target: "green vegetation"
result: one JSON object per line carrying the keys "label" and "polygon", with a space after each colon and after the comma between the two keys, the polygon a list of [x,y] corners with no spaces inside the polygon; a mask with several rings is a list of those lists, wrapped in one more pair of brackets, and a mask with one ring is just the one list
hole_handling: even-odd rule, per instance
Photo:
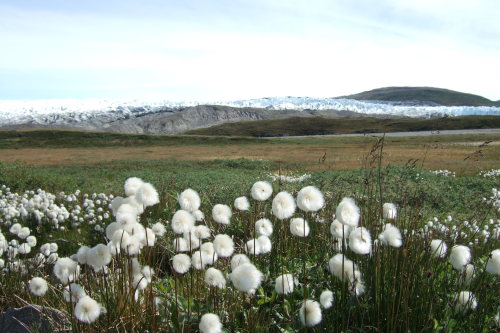
{"label": "green vegetation", "polygon": [[445,89],[429,87],[385,87],[343,97],[361,100],[373,100],[396,101],[422,101],[433,102],[445,106],[500,106],[500,103],[489,100],[481,96]]}
{"label": "green vegetation", "polygon": [[[455,177],[434,174],[410,161],[404,166],[381,166],[386,144],[384,139],[351,138],[373,143],[365,152],[362,169],[343,171],[326,169],[306,170],[303,163],[286,163],[242,159],[199,161],[153,160],[117,161],[59,166],[37,166],[6,162],[0,163],[0,185],[6,184],[10,189],[1,188],[0,230],[9,242],[17,237],[9,231],[14,221],[10,206],[24,191],[42,189],[57,194],[51,203],[65,206],[72,215],[83,219],[76,224],[72,218],[60,222],[56,229],[51,219],[36,220],[34,216],[16,217],[16,221],[29,228],[38,241],[29,254],[21,254],[13,260],[5,254],[7,270],[0,271],[0,310],[23,305],[22,300],[32,304],[42,304],[67,311],[73,332],[197,332],[202,314],[215,313],[220,317],[225,332],[297,332],[305,329],[298,315],[304,299],[319,301],[322,290],[331,290],[334,298],[332,309],[322,309],[322,322],[306,330],[312,332],[334,331],[353,332],[381,331],[394,332],[488,332],[497,329],[496,317],[499,307],[498,276],[484,270],[491,252],[499,246],[495,235],[500,211],[482,198],[489,198],[499,180],[476,175]],[[124,196],[124,181],[130,177],[138,177],[154,185],[159,195],[159,203],[147,208],[136,222],[151,229],[156,222],[166,223],[167,233],[156,237],[154,246],[145,246],[138,255],[127,254],[125,249],[111,259],[107,275],[83,263],[78,282],[92,298],[106,308],[91,325],[77,319],[75,305],[63,300],[61,283],[54,275],[52,262],[34,266],[32,260],[43,243],[58,243],[60,257],[73,255],[83,245],[107,244],[104,229],[116,219],[109,210],[110,194]],[[253,223],[263,217],[269,218],[273,224],[272,252],[265,254],[247,256],[263,275],[262,283],[252,295],[238,290],[227,274],[232,272],[229,258],[219,257],[213,266],[222,272],[227,285],[223,290],[206,284],[204,270],[192,268],[184,274],[178,272],[171,261],[176,254],[175,239],[184,235],[173,233],[172,223],[168,223],[179,208],[178,196],[186,187],[199,191],[205,220],[196,223],[208,226],[212,234],[205,242],[212,242],[217,234],[229,234],[235,242],[235,253],[245,253],[245,243],[257,236]],[[134,136],[93,133],[62,132],[23,132],[18,143],[25,148],[42,139],[54,147],[92,147],[106,145],[190,145],[204,149],[218,142],[216,136],[208,144],[202,137]],[[370,232],[373,241],[381,234],[385,222],[395,224],[403,235],[401,248],[373,243],[371,254],[360,254],[331,234],[330,228],[338,203],[345,197],[353,197],[361,210],[360,224]],[[289,191],[295,198],[302,187],[313,184],[323,192],[325,206],[316,213],[297,210],[294,216],[307,219],[311,230],[308,238],[290,234],[290,219],[279,220],[272,212],[271,199],[280,191]],[[443,239],[451,247],[458,244],[469,246],[473,254],[474,276],[454,269],[447,258],[433,258],[429,250],[430,240]],[[330,272],[329,260],[340,252],[355,263],[357,272],[342,280]],[[253,138],[235,138],[242,143],[264,142],[270,146],[289,140],[295,146],[332,142],[320,138],[261,140]],[[268,180],[273,186],[273,195],[266,201],[251,200],[250,188],[257,180]],[[292,293],[283,296],[276,291],[275,279],[283,273],[291,273],[297,280]],[[229,225],[218,224],[211,214],[215,203],[232,206],[233,214]],[[149,282],[138,288],[133,258],[155,270]],[[26,285],[35,275],[48,280],[50,290],[43,296],[34,296]],[[457,294],[463,291],[471,291],[478,306],[458,306]],[[392,202],[398,206],[397,218],[382,220],[384,202]],[[234,208],[234,199],[241,196],[250,197],[250,210],[240,212]],[[297,177],[305,174],[311,175],[297,182],[275,179],[281,175]],[[11,132],[3,138],[11,149],[16,141],[9,140],[18,132]],[[82,190],[73,202],[67,198],[77,190]],[[67,138],[83,138],[73,146]],[[94,216],[110,213],[100,221]],[[188,253],[190,259],[197,249],[190,249]],[[25,259],[25,269],[17,269]],[[26,201],[36,194],[26,194]],[[229,146],[230,138],[221,141]]]}
{"label": "green vegetation", "polygon": [[281,119],[249,121],[224,124],[190,131],[185,134],[199,135],[268,137],[289,136],[326,135],[334,134],[373,133],[417,131],[432,131],[489,128],[500,128],[500,116],[465,116],[463,117],[451,117],[424,119],[418,118],[385,119],[375,118],[338,118],[316,117],[296,117]]}

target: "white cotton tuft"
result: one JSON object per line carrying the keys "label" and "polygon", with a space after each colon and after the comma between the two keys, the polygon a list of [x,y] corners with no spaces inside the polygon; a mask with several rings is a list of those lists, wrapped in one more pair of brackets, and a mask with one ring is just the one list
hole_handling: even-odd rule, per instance
{"label": "white cotton tuft", "polygon": [[290,220],[290,230],[293,235],[300,237],[306,237],[309,235],[310,229],[307,221],[306,221],[302,218],[294,218]]}
{"label": "white cotton tuft", "polygon": [[197,221],[199,222],[204,220],[205,218],[204,214],[203,212],[199,210],[196,210],[192,212],[192,213],[196,220]]}
{"label": "white cotton tuft", "polygon": [[470,262],[471,258],[471,253],[470,249],[466,246],[462,245],[457,245],[453,246],[450,252],[449,261],[453,267],[453,268],[457,270],[462,271],[465,265],[466,265]]}
{"label": "white cotton tuft", "polygon": [[445,242],[442,240],[436,239],[431,241],[430,246],[432,256],[435,257],[443,258],[446,256],[447,250],[447,246]]}
{"label": "white cotton tuft", "polygon": [[333,292],[329,290],[325,290],[321,293],[320,298],[320,302],[322,306],[324,309],[328,309],[332,307],[334,299]]}
{"label": "white cotton tuft", "polygon": [[383,232],[379,235],[378,239],[385,245],[389,245],[393,247],[401,247],[402,245],[402,238],[400,230],[396,227],[389,223],[384,225]]}
{"label": "white cotton tuft", "polygon": [[17,223],[13,224],[9,229],[9,232],[15,235],[17,235],[20,231],[22,227],[21,224]]}
{"label": "white cotton tuft", "polygon": [[195,190],[191,189],[186,189],[180,194],[178,199],[181,209],[190,212],[194,212],[198,210],[201,204],[201,200],[199,195]]}
{"label": "white cotton tuft", "polygon": [[80,321],[88,324],[92,323],[97,320],[101,312],[101,306],[94,300],[88,296],[83,296],[77,303],[74,311],[76,318]]}
{"label": "white cotton tuft", "polygon": [[467,264],[466,266],[465,264],[463,271],[461,272],[460,281],[462,283],[466,286],[469,286],[476,275],[475,273],[476,269],[473,264]]}
{"label": "white cotton tuft", "polygon": [[369,232],[366,228],[362,227],[357,227],[350,233],[349,238],[349,248],[357,254],[370,254],[372,246],[371,236]]}
{"label": "white cotton tuft", "polygon": [[160,222],[154,223],[151,229],[156,236],[161,237],[166,233],[166,229],[164,224]]}
{"label": "white cotton tuft", "polygon": [[174,251],[177,252],[186,252],[190,250],[188,241],[185,238],[181,237],[177,237],[179,238],[175,238],[173,242],[174,246]]}
{"label": "white cotton tuft", "polygon": [[283,274],[279,276],[278,276],[275,281],[275,290],[277,294],[288,294],[293,293],[295,283],[294,278],[292,274]]}
{"label": "white cotton tuft", "polygon": [[197,270],[201,270],[206,268],[205,267],[208,263],[207,255],[203,252],[198,250],[193,253],[191,259],[192,266]]}
{"label": "white cotton tuft", "polygon": [[300,309],[299,316],[301,321],[304,326],[308,327],[312,327],[320,323],[322,319],[322,315],[320,306],[318,302],[311,300],[306,300],[302,305]]}
{"label": "white cotton tuft", "polygon": [[116,196],[112,201],[111,200],[110,207],[112,211],[113,216],[116,216],[117,211],[119,208],[123,203],[124,198],[120,196]]}
{"label": "white cotton tuft", "polygon": [[469,310],[474,310],[477,306],[477,302],[476,298],[471,292],[467,291],[461,291],[456,297],[455,301],[456,303],[455,307],[455,311],[464,313],[468,311]]}
{"label": "white cotton tuft", "polygon": [[21,239],[26,239],[30,234],[30,229],[27,227],[22,227],[18,233],[17,236]]}
{"label": "white cotton tuft", "polygon": [[349,236],[350,231],[350,227],[341,223],[336,219],[331,223],[330,228],[330,233],[331,233],[333,237],[343,239],[341,238],[347,239]]}
{"label": "white cotton tuft", "polygon": [[216,314],[208,313],[202,316],[200,321],[199,328],[201,332],[202,333],[221,333],[222,331],[222,325],[219,318]]}
{"label": "white cotton tuft", "polygon": [[205,242],[207,243],[203,243],[200,247],[200,251],[204,254],[205,254],[207,265],[212,265],[218,260],[218,256],[215,250],[213,243],[209,242]]}
{"label": "white cotton tuft", "polygon": [[195,237],[199,239],[205,239],[210,237],[211,236],[211,232],[209,228],[207,226],[203,225],[198,225],[197,227],[196,225],[192,231],[192,232]]}
{"label": "white cotton tuft", "polygon": [[182,254],[182,253],[174,256],[172,260],[172,264],[173,268],[177,273],[182,274],[188,272],[191,266],[191,258],[186,254]]}
{"label": "white cotton tuft", "polygon": [[181,234],[191,231],[191,230],[194,226],[195,222],[193,215],[189,212],[185,210],[179,210],[173,215],[171,223],[172,229],[174,233]]}
{"label": "white cotton tuft", "polygon": [[24,243],[22,244],[18,247],[18,252],[21,254],[29,254],[31,251],[31,246],[28,245],[30,244]]}
{"label": "white cotton tuft", "polygon": [[218,223],[227,225],[230,224],[230,220],[232,215],[231,209],[229,206],[222,204],[217,204],[213,207],[212,212],[212,216],[214,221]]}
{"label": "white cotton tuft", "polygon": [[273,232],[273,226],[270,220],[266,218],[263,218],[256,221],[255,225],[255,229],[257,233],[257,234],[265,236],[271,236]]}
{"label": "white cotton tuft", "polygon": [[337,254],[329,260],[329,269],[332,274],[342,281],[346,280],[349,281],[353,281],[355,277],[355,273],[357,270],[357,265],[351,260],[350,260],[342,254]]}
{"label": "white cotton tuft", "polygon": [[249,263],[245,263],[238,266],[231,272],[230,278],[235,288],[240,291],[245,292],[252,294],[257,290],[260,285],[262,281],[263,275],[253,264]]}
{"label": "white cotton tuft", "polygon": [[245,263],[250,263],[250,261],[248,257],[244,254],[237,254],[233,256],[231,260],[231,270],[234,271],[236,267],[237,267]]}
{"label": "white cotton tuft", "polygon": [[26,239],[27,244],[31,247],[35,247],[37,244],[37,240],[35,236],[28,236]]}
{"label": "white cotton tuft", "polygon": [[500,275],[500,249],[496,249],[491,252],[491,253],[488,259],[486,267],[486,271],[492,274]]}
{"label": "white cotton tuft", "polygon": [[272,194],[273,189],[272,188],[271,184],[266,181],[259,181],[255,183],[254,183],[251,189],[251,195],[254,200],[260,201],[264,201],[268,199]]}
{"label": "white cotton tuft", "polygon": [[88,251],[91,249],[87,246],[84,245],[80,247],[76,254],[76,258],[78,262],[79,263],[83,265],[83,264],[87,264],[87,257]]}
{"label": "white cotton tuft", "polygon": [[295,200],[291,194],[285,191],[283,191],[278,193],[275,197],[272,202],[272,212],[277,218],[283,220],[292,217],[295,212],[296,208]]}
{"label": "white cotton tuft", "polygon": [[216,287],[220,289],[224,289],[226,286],[226,281],[221,271],[212,267],[206,270],[205,275],[205,283],[210,286],[212,287]]}
{"label": "white cotton tuft", "polygon": [[252,240],[247,241],[245,245],[245,251],[249,254],[253,255],[257,255],[261,254],[261,251],[260,244],[257,239],[250,239]]}
{"label": "white cotton tuft", "polygon": [[77,279],[80,271],[80,267],[78,263],[69,258],[65,257],[63,258],[59,258],[56,262],[53,269],[54,274],[63,284],[67,284]]}
{"label": "white cotton tuft", "polygon": [[218,234],[220,235],[216,235],[213,242],[214,248],[218,256],[224,258],[229,257],[233,254],[234,250],[234,243],[231,237],[225,234]]}
{"label": "white cotton tuft", "polygon": [[314,212],[320,210],[325,204],[323,195],[320,190],[313,186],[308,186],[303,188],[298,192],[297,197],[297,204],[298,208],[306,212]]}
{"label": "white cotton tuft", "polygon": [[36,296],[44,296],[48,289],[48,285],[46,280],[40,277],[33,277],[29,282],[29,289],[32,294]]}
{"label": "white cotton tuft", "polygon": [[136,198],[138,202],[142,203],[143,207],[147,207],[155,205],[159,203],[159,196],[156,190],[152,184],[148,183],[145,183],[141,186],[140,186],[135,195]]}
{"label": "white cotton tuft", "polygon": [[109,250],[108,246],[107,246],[103,244],[99,244],[88,250],[86,258],[87,259],[87,263],[97,269],[101,268],[104,266],[106,266],[111,262],[112,256]]}
{"label": "white cotton tuft", "polygon": [[258,241],[260,249],[260,253],[263,254],[271,252],[272,248],[272,244],[270,238],[264,235],[260,236],[257,240]]}
{"label": "white cotton tuft", "polygon": [[234,207],[238,210],[243,211],[248,211],[250,207],[249,201],[248,201],[247,197],[243,196],[235,199],[234,203]]}
{"label": "white cotton tuft", "polygon": [[112,239],[114,234],[118,229],[122,229],[122,227],[120,223],[116,222],[111,222],[106,228],[106,237],[109,241],[110,240]]}
{"label": "white cotton tuft", "polygon": [[335,216],[337,220],[343,224],[355,227],[357,227],[359,223],[360,215],[360,211],[359,207],[355,203],[354,199],[346,197],[341,201],[337,207]]}
{"label": "white cotton tuft", "polygon": [[384,203],[383,206],[383,218],[386,219],[396,219],[397,215],[397,208],[395,204],[391,203]]}
{"label": "white cotton tuft", "polygon": [[124,188],[126,197],[135,195],[137,191],[144,183],[142,179],[135,177],[130,177],[125,181]]}
{"label": "white cotton tuft", "polygon": [[71,284],[65,287],[63,291],[63,297],[65,301],[69,303],[69,302],[76,303],[83,297],[87,295],[85,291],[82,286],[76,283],[71,283]]}

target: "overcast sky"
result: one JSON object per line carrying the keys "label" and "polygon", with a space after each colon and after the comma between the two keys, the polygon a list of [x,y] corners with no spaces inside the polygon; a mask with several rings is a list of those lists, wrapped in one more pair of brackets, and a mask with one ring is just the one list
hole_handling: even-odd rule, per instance
{"label": "overcast sky", "polygon": [[493,100],[500,100],[500,0],[211,0],[77,0],[0,0],[0,99],[121,98],[150,98],[172,100],[225,100],[280,96],[334,97],[386,86],[434,86],[482,95]]}

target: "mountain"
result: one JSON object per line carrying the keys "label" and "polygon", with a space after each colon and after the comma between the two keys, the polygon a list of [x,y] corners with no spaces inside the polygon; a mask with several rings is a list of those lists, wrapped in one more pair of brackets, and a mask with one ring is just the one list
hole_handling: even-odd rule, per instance
{"label": "mountain", "polygon": [[[438,100],[412,99],[417,93],[409,94],[406,88],[383,88],[386,94],[379,94],[379,98],[392,98],[398,100],[360,100],[352,98],[278,97],[210,103],[155,101],[83,100],[8,101],[0,101],[0,129],[30,129],[39,128],[76,129],[130,133],[165,134],[174,134],[226,123],[266,119],[278,119],[294,117],[374,117],[389,118],[412,117],[429,118],[447,116],[480,115],[500,115],[500,106],[476,106],[464,105],[448,106],[436,105]],[[437,88],[413,88],[425,95],[424,90]],[[366,92],[357,95],[374,97]],[[449,99],[450,93],[446,93]]]}
{"label": "mountain", "polygon": [[341,98],[369,101],[411,102],[415,102],[426,103],[430,105],[451,106],[495,106],[500,107],[500,103],[498,102],[492,101],[481,96],[440,88],[426,87],[386,87],[363,92],[356,94],[340,97]]}
{"label": "mountain", "polygon": [[435,131],[472,129],[500,128],[500,116],[470,116],[435,118],[374,118],[370,117],[358,118],[334,118],[317,116],[315,117],[293,117],[281,119],[259,120],[231,123],[226,123],[210,127],[188,131],[184,134],[210,136],[236,136],[259,137],[302,136],[315,135],[362,134],[392,132]]}

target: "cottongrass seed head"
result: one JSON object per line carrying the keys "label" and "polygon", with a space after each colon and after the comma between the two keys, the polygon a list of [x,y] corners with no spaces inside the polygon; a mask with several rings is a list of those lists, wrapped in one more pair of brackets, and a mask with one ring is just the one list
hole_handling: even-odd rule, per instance
{"label": "cottongrass seed head", "polygon": [[378,239],[385,245],[389,245],[397,248],[402,246],[402,238],[400,230],[396,227],[389,223],[384,225],[383,232],[379,235]]}
{"label": "cottongrass seed head", "polygon": [[306,300],[302,305],[300,309],[299,316],[301,321],[304,326],[308,327],[312,327],[318,325],[322,319],[322,315],[320,305],[318,302],[311,300]]}
{"label": "cottongrass seed head", "polygon": [[29,282],[29,289],[32,294],[36,296],[44,296],[48,289],[48,285],[46,280],[40,277],[33,277]]}
{"label": "cottongrass seed head", "polygon": [[193,215],[189,212],[185,210],[179,210],[173,215],[171,223],[172,229],[174,233],[181,234],[188,232],[193,228],[195,223],[195,219]]}
{"label": "cottongrass seed head", "polygon": [[135,195],[138,202],[142,203],[143,207],[147,207],[155,205],[159,203],[159,197],[158,193],[152,184],[148,183],[145,183],[139,187]]}
{"label": "cottongrass seed head", "polygon": [[233,254],[234,250],[234,243],[231,237],[225,234],[220,234],[216,235],[213,242],[214,248],[218,256],[224,258],[229,257]]}
{"label": "cottongrass seed head", "polygon": [[265,181],[259,181],[255,183],[254,183],[251,189],[251,195],[254,200],[260,201],[264,201],[268,199],[272,194],[273,190],[271,185],[269,182]]}
{"label": "cottongrass seed head", "polygon": [[185,210],[189,212],[193,212],[198,210],[201,204],[201,200],[199,195],[195,190],[191,189],[185,189],[179,196],[178,201],[180,206],[182,210]]}
{"label": "cottongrass seed head", "polygon": [[500,275],[500,249],[494,249],[489,256],[486,267],[486,271],[492,274]]}
{"label": "cottongrass seed head", "polygon": [[87,295],[83,287],[80,285],[76,283],[71,283],[70,285],[66,286],[63,290],[63,297],[66,302],[68,302],[77,303],[79,299]]}
{"label": "cottongrass seed head", "polygon": [[232,215],[231,209],[229,206],[222,204],[217,204],[213,207],[212,212],[212,217],[215,222],[226,225],[230,224],[230,220]]}
{"label": "cottongrass seed head", "polygon": [[449,261],[453,267],[453,268],[457,270],[462,271],[465,265],[467,265],[470,261],[472,257],[470,249],[466,246],[462,245],[456,245],[454,246],[453,246],[450,252]]}
{"label": "cottongrass seed head", "polygon": [[290,230],[293,235],[300,237],[307,237],[309,234],[310,230],[308,222],[306,221],[302,218],[294,218],[290,220]]}
{"label": "cottongrass seed head", "polygon": [[471,292],[467,291],[461,291],[455,298],[455,311],[458,312],[464,313],[470,310],[474,310],[477,306],[477,302],[476,298]]}
{"label": "cottongrass seed head", "polygon": [[205,275],[205,280],[206,284],[212,287],[216,287],[220,289],[224,289],[226,286],[226,280],[222,272],[215,268],[211,267],[206,270]]}
{"label": "cottongrass seed head", "polygon": [[234,271],[236,267],[237,267],[245,263],[250,263],[250,259],[244,254],[235,254],[231,259],[231,270]]}
{"label": "cottongrass seed head", "polygon": [[234,206],[237,210],[244,211],[248,211],[250,207],[250,204],[246,196],[243,196],[236,198],[234,202]]}
{"label": "cottongrass seed head", "polygon": [[256,220],[255,227],[257,234],[265,236],[271,236],[273,232],[273,226],[270,220],[266,218],[262,218],[257,221]]}
{"label": "cottongrass seed head", "polygon": [[142,179],[135,177],[129,177],[125,182],[124,186],[125,194],[126,196],[130,196],[135,195],[137,191],[144,183]]}
{"label": "cottongrass seed head", "polygon": [[360,210],[353,198],[346,197],[341,201],[337,207],[335,216],[337,220],[343,224],[355,227],[357,227],[359,223],[360,215]]}
{"label": "cottongrass seed head", "polygon": [[331,308],[333,304],[334,298],[333,292],[329,290],[325,290],[321,293],[320,298],[320,302],[321,306],[325,309],[327,309]]}
{"label": "cottongrass seed head", "polygon": [[363,255],[371,253],[372,243],[371,236],[369,232],[366,228],[362,227],[357,227],[350,233],[349,238],[349,248],[357,254],[361,254]]}
{"label": "cottongrass seed head", "polygon": [[430,246],[431,253],[433,257],[443,258],[446,256],[448,248],[446,244],[443,240],[435,239],[431,241]]}
{"label": "cottongrass seed head", "polygon": [[238,266],[234,269],[230,275],[230,278],[234,286],[237,290],[251,294],[255,293],[262,281],[263,275],[253,264],[249,263],[245,263]]}
{"label": "cottongrass seed head", "polygon": [[397,208],[395,204],[391,203],[384,203],[383,206],[383,218],[386,219],[396,219],[397,215]]}
{"label": "cottongrass seed head", "polygon": [[77,303],[74,310],[74,314],[79,321],[89,324],[97,320],[101,312],[101,306],[93,299],[88,296],[83,296]]}
{"label": "cottongrass seed head", "polygon": [[337,238],[341,238],[347,239],[349,236],[350,231],[350,227],[341,223],[336,219],[331,223],[330,228],[330,232],[333,237]]}
{"label": "cottongrass seed head", "polygon": [[296,208],[296,204],[294,199],[292,195],[286,191],[282,191],[277,194],[274,198],[272,202],[272,212],[277,218],[283,220],[292,217],[295,212]]}
{"label": "cottongrass seed head", "polygon": [[275,281],[275,290],[277,294],[289,294],[293,292],[294,290],[294,278],[292,274],[283,274],[279,276],[278,276]]}
{"label": "cottongrass seed head", "polygon": [[314,212],[319,210],[323,207],[325,203],[323,195],[320,190],[313,186],[308,186],[303,188],[298,192],[297,197],[297,205],[300,210],[307,212]]}
{"label": "cottongrass seed head", "polygon": [[78,263],[67,257],[63,257],[58,259],[55,264],[53,270],[54,274],[63,284],[67,284],[77,279],[80,271],[80,267]]}
{"label": "cottongrass seed head", "polygon": [[199,328],[201,332],[202,333],[221,333],[222,331],[222,325],[219,318],[216,314],[211,313],[207,313],[202,316],[199,324]]}
{"label": "cottongrass seed head", "polygon": [[175,271],[180,274],[184,274],[184,273],[188,272],[191,266],[191,258],[186,254],[181,253],[174,256],[172,260],[172,266]]}

